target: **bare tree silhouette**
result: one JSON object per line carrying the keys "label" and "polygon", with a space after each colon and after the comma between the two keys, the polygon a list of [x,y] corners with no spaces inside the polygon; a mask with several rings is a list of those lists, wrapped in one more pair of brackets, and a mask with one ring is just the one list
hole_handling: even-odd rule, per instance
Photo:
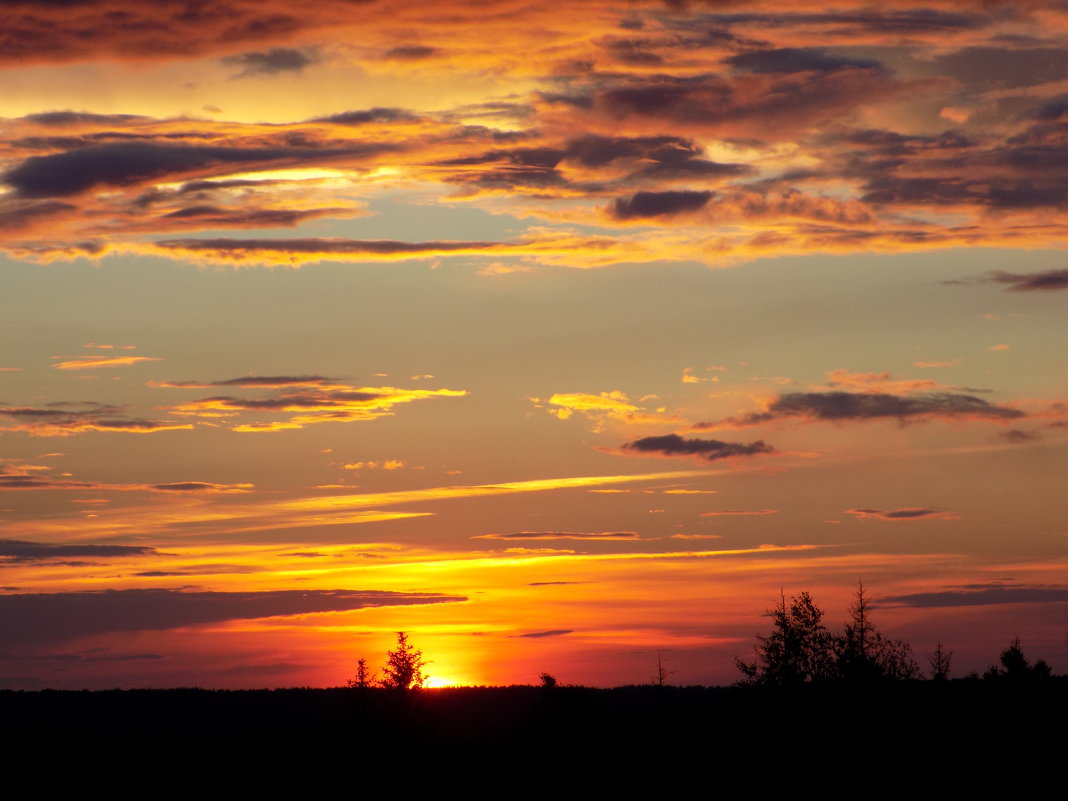
{"label": "bare tree silhouette", "polygon": [[927,654],[928,659],[931,670],[931,678],[936,681],[943,681],[947,680],[949,676],[952,656],[952,651],[944,650],[941,641],[938,641],[935,650]]}

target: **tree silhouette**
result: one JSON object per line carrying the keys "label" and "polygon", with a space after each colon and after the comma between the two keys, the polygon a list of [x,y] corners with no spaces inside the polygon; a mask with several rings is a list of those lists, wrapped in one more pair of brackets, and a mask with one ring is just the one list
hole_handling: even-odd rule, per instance
{"label": "tree silhouette", "polygon": [[947,680],[949,676],[952,656],[952,651],[947,651],[943,649],[941,641],[938,641],[935,650],[927,654],[928,659],[931,670],[931,678],[936,681],[942,681]]}
{"label": "tree silhouette", "polygon": [[375,675],[370,673],[367,666],[367,660],[361,657],[357,662],[357,668],[355,677],[347,681],[347,687],[364,689],[373,686],[375,682]]}
{"label": "tree silhouette", "polygon": [[830,680],[834,677],[834,662],[832,656],[831,635],[822,623],[824,613],[816,606],[807,592],[803,592],[798,596],[793,597],[788,608],[784,594],[780,593],[780,603],[764,614],[772,619],[772,632],[766,636],[758,634],[758,643],[755,647],[757,660],[751,664],[737,658],[736,665],[745,677],[743,684],[793,686]]}
{"label": "tree silhouette", "polygon": [[383,677],[380,683],[382,687],[389,689],[406,690],[422,687],[428,677],[423,674],[422,669],[426,663],[421,650],[415,648],[408,643],[407,632],[397,632],[397,645],[395,649],[387,652],[387,662],[383,669]]}
{"label": "tree silhouette", "polygon": [[900,680],[917,678],[920,674],[909,645],[902,640],[892,640],[883,636],[873,624],[870,617],[870,602],[866,595],[863,583],[859,579],[850,610],[851,620],[846,624],[842,635],[835,639],[837,670],[841,680],[852,683],[888,680]]}
{"label": "tree silhouette", "polygon": [[1040,659],[1033,666],[1025,657],[1020,646],[1020,640],[1017,636],[1000,655],[1001,668],[992,665],[982,678],[989,680],[1017,681],[1032,681],[1049,679],[1051,675],[1051,670],[1045,660]]}

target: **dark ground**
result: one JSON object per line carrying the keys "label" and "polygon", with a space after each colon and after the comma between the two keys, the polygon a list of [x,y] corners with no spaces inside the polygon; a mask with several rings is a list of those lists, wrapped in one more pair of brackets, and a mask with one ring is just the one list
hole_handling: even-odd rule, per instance
{"label": "dark ground", "polygon": [[638,687],[599,689],[576,687],[490,687],[423,690],[404,693],[375,689],[304,689],[220,691],[194,689],[150,690],[0,692],[0,720],[8,737],[23,743],[165,739],[232,741],[275,739],[344,744],[365,755],[393,753],[399,743],[409,750],[430,752],[541,753],[587,751],[656,754],[704,752],[740,756],[778,752],[785,756],[812,748],[906,749],[920,755],[948,748],[998,753],[1055,744],[1062,753],[1068,709],[1068,678],[1061,677],[1037,684],[1016,685],[982,681],[904,682],[864,687],[805,687],[792,692],[770,688]]}

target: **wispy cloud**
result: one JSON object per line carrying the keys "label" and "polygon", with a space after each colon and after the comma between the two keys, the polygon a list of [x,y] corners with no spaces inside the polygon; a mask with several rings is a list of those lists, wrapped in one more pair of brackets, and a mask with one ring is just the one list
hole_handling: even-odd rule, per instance
{"label": "wispy cloud", "polygon": [[78,370],[127,366],[146,361],[162,361],[158,358],[134,356],[102,358],[92,357],[80,357],[57,362],[51,365],[54,369],[67,370]]}
{"label": "wispy cloud", "polygon": [[846,510],[846,512],[859,518],[884,520],[894,522],[907,522],[923,520],[959,520],[959,516],[951,512],[930,508],[911,507],[887,510],[872,508],[854,509]]}
{"label": "wispy cloud", "polygon": [[640,538],[636,532],[630,531],[602,532],[574,532],[544,531],[542,532],[523,532],[502,534],[498,533],[475,535],[471,539],[520,540],[635,540]]}

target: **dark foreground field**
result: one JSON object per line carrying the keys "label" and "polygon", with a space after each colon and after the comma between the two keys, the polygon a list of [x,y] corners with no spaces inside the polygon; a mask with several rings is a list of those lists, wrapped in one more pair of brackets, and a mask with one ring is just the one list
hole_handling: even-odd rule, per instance
{"label": "dark foreground field", "polygon": [[341,745],[363,755],[425,752],[506,753],[613,753],[618,757],[689,753],[717,754],[721,757],[803,753],[808,749],[895,749],[921,756],[948,749],[995,755],[1063,747],[1063,726],[1068,717],[1068,679],[1058,678],[1036,685],[1011,685],[977,681],[903,682],[868,688],[808,688],[792,692],[754,688],[632,687],[609,689],[562,687],[453,688],[400,693],[386,690],[308,689],[217,691],[193,689],[78,692],[0,692],[0,720],[8,737],[23,743],[183,740],[250,741],[281,738]]}

